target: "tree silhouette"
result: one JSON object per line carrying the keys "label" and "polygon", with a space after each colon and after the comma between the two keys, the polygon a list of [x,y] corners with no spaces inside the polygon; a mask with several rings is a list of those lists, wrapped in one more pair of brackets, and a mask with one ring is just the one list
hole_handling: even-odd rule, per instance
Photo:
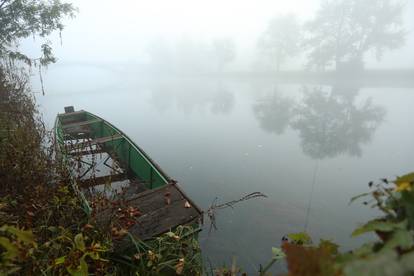
{"label": "tree silhouette", "polygon": [[340,87],[336,87],[324,89],[320,87],[305,91],[305,96],[302,103],[296,106],[297,118],[292,121],[292,128],[298,130],[301,140],[302,148],[305,154],[315,159],[331,158],[341,154],[348,154],[352,156],[360,156],[362,153],[361,145],[369,142],[374,132],[383,120],[386,111],[381,107],[375,106],[369,98],[361,104],[356,104],[355,99],[358,92],[358,88]]}
{"label": "tree silhouette", "polygon": [[155,73],[169,73],[173,70],[174,62],[174,53],[172,47],[165,38],[159,37],[150,40],[146,48],[146,52],[150,60],[150,70]]}
{"label": "tree silhouette", "polygon": [[370,50],[374,50],[378,60],[382,57],[384,51],[388,49],[394,49],[400,47],[404,41],[405,33],[403,30],[401,16],[403,5],[399,2],[391,0],[334,0],[324,2],[318,12],[314,19],[306,24],[306,28],[308,32],[307,37],[304,44],[309,48],[309,65],[318,68],[323,69],[327,66],[335,66],[336,70],[349,71],[357,68],[362,69],[364,54]]}
{"label": "tree silhouette", "polygon": [[235,59],[236,55],[236,47],[234,41],[229,38],[222,38],[220,39],[215,39],[213,42],[213,51],[215,56],[217,60],[218,72],[222,72],[225,65],[231,62]]}
{"label": "tree silhouette", "polygon": [[[19,61],[29,66],[37,65],[41,65],[45,66],[56,61],[52,51],[51,43],[47,39],[55,30],[60,32],[64,29],[63,20],[66,17],[74,17],[75,9],[70,3],[63,3],[59,0],[51,1],[45,1],[39,0],[35,1],[25,0],[0,0],[0,60],[6,61],[6,63],[11,64],[15,61]],[[19,49],[19,41],[31,36],[45,39],[41,45],[41,56],[34,58],[27,55]]]}
{"label": "tree silhouette", "polygon": [[259,39],[258,46],[261,51],[271,62],[275,64],[276,70],[279,71],[281,66],[286,60],[286,59],[294,56],[299,53],[300,33],[300,27],[295,16],[293,15],[286,15],[274,18],[270,21],[266,30]]}

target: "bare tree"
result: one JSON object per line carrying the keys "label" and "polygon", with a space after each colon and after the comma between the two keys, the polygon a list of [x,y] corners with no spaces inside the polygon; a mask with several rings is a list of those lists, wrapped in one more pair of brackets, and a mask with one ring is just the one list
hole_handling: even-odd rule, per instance
{"label": "bare tree", "polygon": [[236,56],[236,49],[235,44],[233,40],[229,38],[222,38],[218,39],[213,40],[213,49],[215,56],[217,60],[218,71],[221,72],[223,71],[223,67],[234,60]]}
{"label": "bare tree", "polygon": [[299,47],[301,35],[300,34],[300,27],[295,16],[291,14],[282,16],[274,18],[270,21],[266,30],[259,39],[258,43],[258,47],[267,58],[269,58],[271,63],[275,65],[277,71],[279,71],[282,64],[289,58],[296,56],[299,52],[300,47]]}

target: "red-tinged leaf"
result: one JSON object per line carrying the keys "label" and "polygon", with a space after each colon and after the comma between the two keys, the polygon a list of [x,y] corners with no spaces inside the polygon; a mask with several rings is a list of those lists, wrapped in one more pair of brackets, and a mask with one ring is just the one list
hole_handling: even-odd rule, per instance
{"label": "red-tinged leaf", "polygon": [[318,248],[299,245],[289,243],[285,243],[282,247],[286,255],[287,265],[288,263],[289,276],[307,276],[311,275],[326,276],[331,276],[337,274],[334,267],[334,257],[330,250],[324,247]]}

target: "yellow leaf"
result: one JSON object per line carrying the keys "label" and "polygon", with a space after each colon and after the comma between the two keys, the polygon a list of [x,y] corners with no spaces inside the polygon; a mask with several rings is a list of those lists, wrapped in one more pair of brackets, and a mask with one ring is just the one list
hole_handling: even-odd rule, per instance
{"label": "yellow leaf", "polygon": [[412,190],[412,186],[411,186],[410,182],[401,182],[397,183],[396,181],[396,186],[397,186],[395,190],[395,191],[399,192],[404,191],[410,191]]}

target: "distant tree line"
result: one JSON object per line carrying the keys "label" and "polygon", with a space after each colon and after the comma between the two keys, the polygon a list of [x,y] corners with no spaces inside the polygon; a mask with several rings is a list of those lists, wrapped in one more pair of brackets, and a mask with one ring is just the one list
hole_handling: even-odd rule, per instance
{"label": "distant tree line", "polygon": [[162,38],[156,38],[148,43],[146,52],[149,58],[149,62],[150,66],[149,70],[158,73],[168,73],[172,72],[181,73],[199,73],[216,72],[220,73],[227,69],[228,65],[236,59],[236,46],[233,40],[227,37],[215,38],[208,42],[201,41],[197,41],[187,37],[183,37],[174,44]]}
{"label": "distant tree line", "polygon": [[266,30],[259,39],[258,47],[278,72],[282,64],[301,53],[307,56],[307,68],[322,70],[333,68],[338,71],[347,71],[362,70],[364,66],[364,58],[368,52],[373,52],[379,61],[383,55],[384,51],[395,49],[403,45],[406,33],[402,25],[402,17],[403,5],[400,1],[388,0],[328,0],[323,2],[312,20],[305,22],[301,27],[295,15],[285,15],[274,18],[270,21]]}
{"label": "distant tree line", "polygon": [[[341,72],[359,72],[364,69],[364,62],[368,54],[373,54],[379,61],[387,50],[392,50],[403,46],[406,34],[403,27],[402,14],[404,6],[400,0],[324,0],[313,18],[301,24],[294,14],[281,15],[271,19],[257,41],[258,59],[258,65],[261,71],[278,71],[288,68],[285,66],[295,58],[305,61],[303,65],[305,69],[318,71],[333,70]],[[205,73],[230,71],[236,67],[230,65],[236,60],[236,44],[231,37],[214,38],[207,42],[193,40],[185,37],[181,39],[173,45],[168,41],[161,39],[155,39],[148,45],[147,52],[149,58],[150,70],[166,73],[170,72],[183,73]]]}

